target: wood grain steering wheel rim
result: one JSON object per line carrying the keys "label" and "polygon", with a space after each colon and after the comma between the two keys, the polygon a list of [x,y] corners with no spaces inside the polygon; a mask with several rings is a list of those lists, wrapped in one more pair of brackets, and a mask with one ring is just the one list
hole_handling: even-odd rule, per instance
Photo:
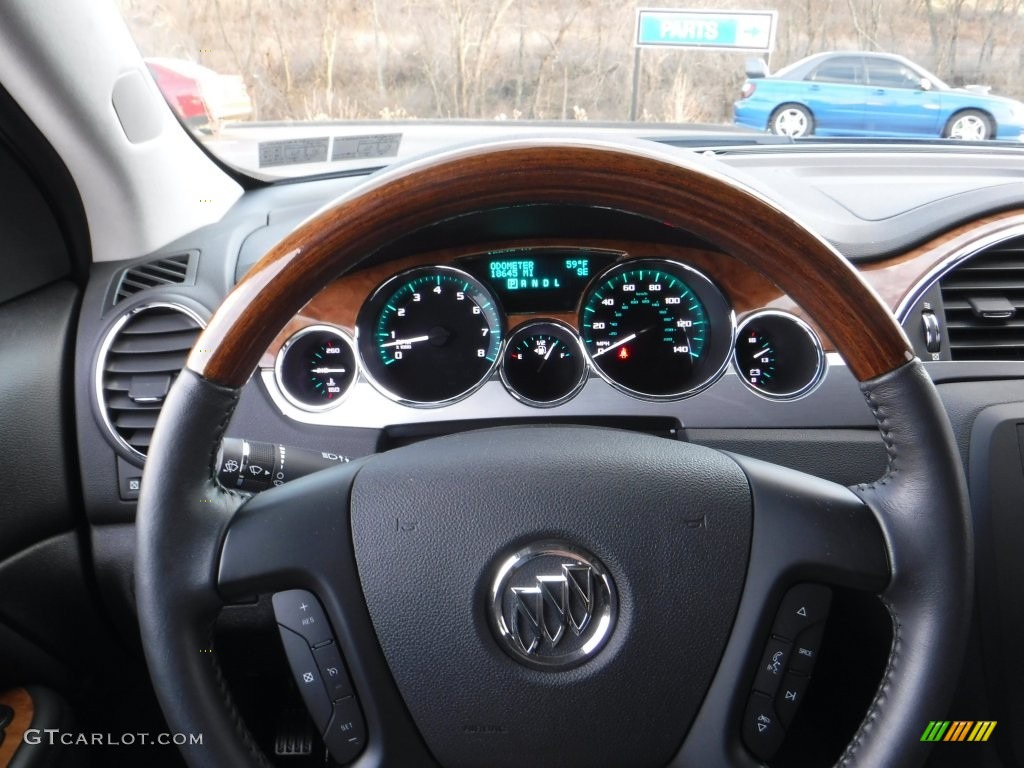
{"label": "wood grain steering wheel rim", "polygon": [[[574,204],[625,211],[690,231],[755,268],[793,298],[832,340],[861,386],[889,452],[889,470],[879,481],[847,489],[761,462],[735,459],[747,474],[755,508],[764,498],[792,499],[804,493],[832,533],[834,543],[857,537],[872,566],[860,569],[812,530],[774,541],[791,558],[779,567],[791,576],[801,570],[841,584],[871,584],[893,616],[894,640],[887,670],[871,708],[838,764],[920,764],[930,747],[915,738],[951,697],[964,644],[973,588],[973,550],[966,490],[955,441],[936,391],[888,308],[830,245],[763,196],[715,169],[715,161],[645,143],[531,139],[477,145],[402,165],[374,177],[299,226],[248,272],[213,315],[164,405],[149,456],[138,515],[136,579],[141,632],[155,688],[172,730],[212,730],[212,743],[184,751],[190,765],[263,764],[263,758],[233,710],[213,655],[197,656],[195,648],[208,643],[215,613],[232,597],[288,588],[280,579],[295,577],[304,567],[291,548],[277,549],[286,532],[303,526],[294,494],[325,494],[322,481],[297,481],[249,500],[218,485],[210,465],[240,393],[272,339],[318,290],[400,235],[449,218],[497,207],[539,203]],[[736,722],[723,722],[721,712],[736,711],[735,692],[749,653],[733,642],[738,629],[753,629],[769,593],[754,594],[749,573],[735,626],[704,705],[672,766],[719,761],[752,766],[736,735]],[[750,572],[768,551],[755,514]],[[367,765],[397,760],[379,744],[361,759]],[[330,519],[321,523],[350,538],[346,522]],[[323,598],[329,615],[343,612],[334,596]],[[309,575],[304,584],[328,590],[327,579]],[[340,643],[367,646],[365,637],[343,637]],[[785,501],[763,503],[760,511],[787,506]],[[288,516],[274,505],[290,496]],[[367,663],[383,664],[379,646]],[[321,535],[306,545],[325,546]],[[342,504],[334,487],[330,504]],[[243,557],[239,541],[251,538]]]}
{"label": "wood grain steering wheel rim", "polygon": [[913,359],[910,343],[876,294],[827,242],[811,232],[762,196],[713,170],[708,161],[642,144],[624,146],[591,142],[526,140],[476,146],[406,165],[377,177],[312,218],[276,246],[250,270],[215,315],[189,359],[188,367],[210,381],[238,387],[247,380],[276,332],[329,280],[354,267],[367,255],[394,239],[398,228],[406,232],[451,217],[478,210],[530,203],[580,204],[627,211],[691,231],[759,270],[803,307],[834,342],[858,380],[868,380],[895,369]]}

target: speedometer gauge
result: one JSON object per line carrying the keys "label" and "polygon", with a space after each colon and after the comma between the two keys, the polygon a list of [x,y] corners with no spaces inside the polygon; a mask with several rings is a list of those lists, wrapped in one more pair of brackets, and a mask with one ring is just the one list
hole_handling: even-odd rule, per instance
{"label": "speedometer gauge", "polygon": [[364,372],[374,385],[389,397],[408,404],[430,407],[448,403],[470,394],[488,378],[496,366],[502,339],[502,317],[492,295],[479,281],[462,271],[446,267],[427,267],[410,270],[393,277],[378,288],[360,311],[357,321],[357,344]]}
{"label": "speedometer gauge", "polygon": [[694,269],[675,262],[651,259],[624,263],[612,268],[594,282],[584,300],[579,319],[581,335],[586,350],[600,375],[616,387],[631,394],[654,399],[674,399],[688,396],[712,383],[723,372],[732,348],[735,328],[735,318],[724,297],[710,279]]}

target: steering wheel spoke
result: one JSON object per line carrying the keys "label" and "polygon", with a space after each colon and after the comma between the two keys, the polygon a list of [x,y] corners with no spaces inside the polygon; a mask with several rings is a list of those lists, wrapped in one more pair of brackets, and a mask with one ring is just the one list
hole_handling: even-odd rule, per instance
{"label": "steering wheel spoke", "polygon": [[[750,559],[744,589],[729,642],[707,696],[674,765],[715,764],[742,766],[759,764],[740,742],[746,719],[757,715],[748,709],[761,658],[767,651],[766,642],[779,625],[779,612],[789,599],[787,592],[796,585],[826,585],[860,590],[875,594],[883,592],[892,577],[883,530],[874,512],[850,489],[822,479],[753,458],[730,454],[744,470],[750,484],[753,504],[753,528]],[[766,741],[783,735],[776,715],[770,715],[771,723],[764,723]],[[796,608],[803,613],[810,611],[808,623],[822,620],[810,604]]]}
{"label": "steering wheel spoke", "polygon": [[880,593],[889,582],[890,570],[883,531],[875,515],[863,501],[849,489],[822,479],[752,458],[733,456],[745,472],[750,483],[754,509],[754,527],[747,590],[802,582],[822,583]]}
{"label": "steering wheel spoke", "polygon": [[227,602],[259,594],[302,587],[321,593],[337,582],[345,543],[349,538],[349,494],[360,463],[352,462],[318,472],[258,494],[242,505],[229,524],[221,549],[217,588]]}

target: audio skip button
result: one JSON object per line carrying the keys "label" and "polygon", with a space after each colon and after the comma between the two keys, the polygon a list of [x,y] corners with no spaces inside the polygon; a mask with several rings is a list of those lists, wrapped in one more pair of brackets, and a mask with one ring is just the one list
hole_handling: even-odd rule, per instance
{"label": "audio skip button", "polygon": [[775,705],[776,711],[783,727],[788,729],[804,697],[810,679],[801,675],[787,674],[783,679],[776,698]]}

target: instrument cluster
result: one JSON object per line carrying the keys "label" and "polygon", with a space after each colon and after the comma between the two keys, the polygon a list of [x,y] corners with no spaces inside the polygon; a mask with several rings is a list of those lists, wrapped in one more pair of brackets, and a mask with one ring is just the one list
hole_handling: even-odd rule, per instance
{"label": "instrument cluster", "polygon": [[774,310],[748,314],[737,332],[735,315],[723,292],[702,272],[686,264],[663,258],[628,258],[620,252],[598,249],[530,246],[462,257],[452,265],[415,267],[392,275],[371,292],[357,314],[353,337],[340,328],[323,324],[304,327],[289,339],[276,356],[275,381],[290,403],[309,412],[336,407],[360,376],[393,401],[418,409],[444,406],[466,398],[490,380],[498,377],[511,396],[530,407],[553,407],[574,398],[595,376],[632,397],[656,401],[677,400],[693,395],[714,383],[732,364],[745,385],[764,398],[784,400],[805,396],[819,384],[825,372],[825,357],[815,332],[795,316]]}

